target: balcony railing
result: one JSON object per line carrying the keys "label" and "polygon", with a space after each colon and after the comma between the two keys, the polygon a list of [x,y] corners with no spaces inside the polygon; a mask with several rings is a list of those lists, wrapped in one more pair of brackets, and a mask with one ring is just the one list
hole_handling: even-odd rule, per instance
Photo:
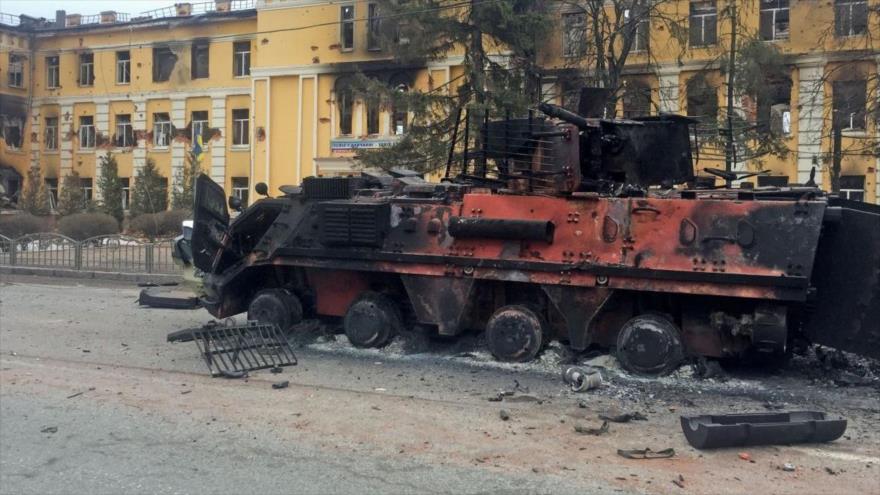
{"label": "balcony railing", "polygon": [[[178,17],[178,6],[170,6],[143,12],[137,17],[145,17],[155,19],[169,17]],[[213,1],[191,3],[191,11],[190,15],[197,15],[215,12],[218,12],[217,6],[217,2]],[[254,9],[256,4],[256,0],[231,0],[229,7],[229,11],[234,11]]]}

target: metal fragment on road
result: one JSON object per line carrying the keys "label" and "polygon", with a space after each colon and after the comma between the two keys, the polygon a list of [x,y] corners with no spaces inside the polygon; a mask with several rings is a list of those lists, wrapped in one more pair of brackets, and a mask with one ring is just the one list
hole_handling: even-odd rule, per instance
{"label": "metal fragment on road", "polygon": [[190,329],[191,338],[196,344],[213,377],[224,376],[234,378],[243,377],[250,371],[296,365],[297,360],[284,333],[276,326],[251,321],[243,325],[227,325],[211,324],[198,328]]}
{"label": "metal fragment on road", "polygon": [[604,434],[609,431],[609,425],[608,421],[603,421],[602,425],[598,428],[588,427],[581,425],[574,425],[574,431],[580,434],[587,435],[599,436]]}
{"label": "metal fragment on road", "polygon": [[597,388],[602,385],[602,378],[598,370],[584,367],[572,366],[565,369],[563,373],[563,380],[571,386],[572,391],[581,392]]}
{"label": "metal fragment on road", "polygon": [[681,417],[682,429],[690,445],[698,449],[742,446],[830,442],[842,436],[847,426],[847,419],[827,419],[826,413],[813,411],[797,411],[793,412],[686,416]]}
{"label": "metal fragment on road", "polygon": [[674,456],[675,452],[673,448],[669,448],[657,451],[653,451],[650,447],[645,449],[636,449],[628,450],[620,449],[616,452],[622,457],[630,459],[647,459],[666,458],[670,458]]}

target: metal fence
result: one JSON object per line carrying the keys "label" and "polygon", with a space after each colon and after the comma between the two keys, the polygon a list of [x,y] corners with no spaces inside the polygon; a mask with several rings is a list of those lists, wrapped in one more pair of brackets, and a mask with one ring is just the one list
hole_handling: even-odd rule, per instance
{"label": "metal fence", "polygon": [[0,235],[0,266],[16,266],[133,273],[176,273],[180,271],[172,260],[173,239],[145,241],[121,235],[100,236],[78,241],[59,234],[49,233],[39,233],[26,235],[13,239]]}

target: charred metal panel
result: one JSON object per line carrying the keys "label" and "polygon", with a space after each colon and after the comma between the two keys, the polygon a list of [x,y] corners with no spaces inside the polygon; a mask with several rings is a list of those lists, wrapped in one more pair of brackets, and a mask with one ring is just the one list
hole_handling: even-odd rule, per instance
{"label": "charred metal panel", "polygon": [[541,285],[543,290],[554,306],[565,318],[569,341],[572,348],[576,350],[584,350],[591,344],[590,328],[593,320],[601,310],[612,294],[613,290],[601,288],[587,288],[556,285]]}
{"label": "charred metal panel", "polygon": [[785,445],[801,443],[813,443],[834,441],[846,431],[847,423],[846,419],[828,419],[825,413],[813,411],[799,411],[779,413],[757,413],[691,416],[681,416],[682,429],[689,443],[697,449],[761,445]]}
{"label": "charred metal panel", "polygon": [[450,336],[457,335],[462,330],[461,325],[463,316],[470,309],[474,284],[474,278],[434,277],[430,276],[402,275],[401,278],[417,317],[421,323],[437,325],[439,334]]}
{"label": "charred metal panel", "polygon": [[846,200],[835,200],[829,208],[827,221],[818,246],[812,283],[816,290],[814,306],[806,326],[806,332],[809,338],[816,342],[880,359],[880,207]]}
{"label": "charred metal panel", "polygon": [[304,197],[311,199],[345,199],[353,197],[357,189],[363,187],[364,180],[360,178],[350,177],[318,178],[320,177],[308,177],[303,180],[302,184]]}
{"label": "charred metal panel", "polygon": [[379,247],[382,245],[389,228],[390,205],[386,203],[360,203],[344,201],[322,203],[319,207],[320,227],[320,235],[321,243],[325,245],[341,245]]}
{"label": "charred metal panel", "polygon": [[344,316],[351,303],[364,291],[369,290],[369,283],[367,275],[362,272],[343,270],[320,270],[310,269],[306,271],[309,284],[314,293],[315,299],[315,310],[319,315],[336,316]]}

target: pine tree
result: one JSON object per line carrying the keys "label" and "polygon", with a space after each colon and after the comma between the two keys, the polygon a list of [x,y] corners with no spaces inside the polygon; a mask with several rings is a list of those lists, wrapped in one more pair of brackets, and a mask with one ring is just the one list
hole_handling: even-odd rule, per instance
{"label": "pine tree", "polygon": [[50,211],[49,193],[46,187],[39,167],[31,167],[27,173],[27,181],[19,199],[18,205],[20,209],[34,215],[48,215]]}
{"label": "pine tree", "polygon": [[172,192],[172,209],[192,211],[194,203],[195,182],[201,171],[201,161],[191,150],[186,156],[186,164],[178,175],[177,185]]}
{"label": "pine tree", "polygon": [[62,187],[60,194],[57,208],[59,215],[64,216],[82,212],[86,209],[84,190],[83,190],[79,173],[75,171],[71,171],[68,175],[63,178]]}
{"label": "pine tree", "polygon": [[[378,150],[364,150],[358,154],[364,165],[385,168],[400,166],[426,171],[435,169],[445,162],[449,141],[459,109],[468,108],[497,117],[522,115],[538,101],[540,89],[537,54],[551,30],[552,24],[547,2],[536,0],[501,0],[489,2],[475,0],[451,4],[441,0],[379,0],[378,4],[380,24],[373,28],[384,50],[403,66],[423,66],[430,62],[443,59],[456,49],[464,52],[464,75],[428,92],[401,91],[395,81],[382,81],[363,75],[356,78],[353,87],[356,94],[366,99],[381,99],[387,107],[402,107],[413,116],[404,136],[393,146]],[[493,56],[503,51],[505,56]]]}
{"label": "pine tree", "polygon": [[121,223],[124,217],[123,204],[123,186],[118,174],[118,164],[115,157],[109,153],[105,156],[101,157],[101,175],[98,180],[98,186],[101,192],[102,200],[99,210],[117,219]]}
{"label": "pine tree", "polygon": [[144,166],[138,173],[131,194],[131,203],[130,210],[133,217],[146,213],[155,213],[167,210],[167,180],[159,172],[154,161],[148,157]]}

